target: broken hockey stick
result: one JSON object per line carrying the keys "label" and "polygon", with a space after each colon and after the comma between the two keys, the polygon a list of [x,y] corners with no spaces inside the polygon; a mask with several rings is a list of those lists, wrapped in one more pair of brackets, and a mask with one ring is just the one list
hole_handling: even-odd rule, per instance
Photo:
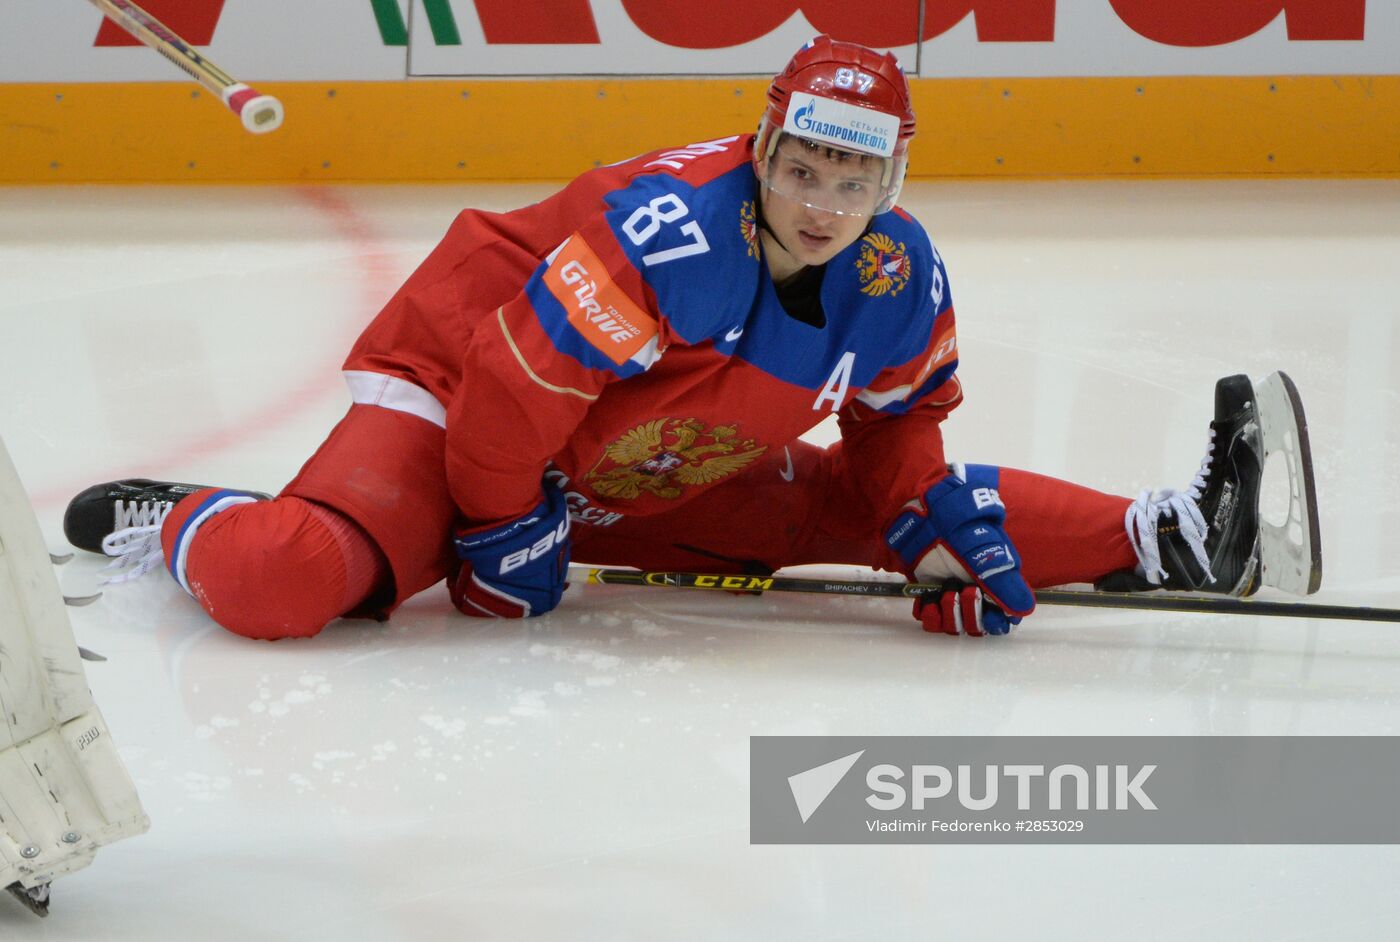
{"label": "broken hockey stick", "polygon": [[[1390,622],[1400,622],[1400,609],[1266,601],[1207,595],[1187,595],[1153,592],[1125,593],[1084,590],[1045,589],[1035,591],[1038,604],[1188,613],[1201,613]],[[872,580],[843,580],[777,576],[732,575],[632,570],[570,566],[569,575],[579,583],[719,590],[756,593],[767,591],[849,595],[896,598],[912,598],[946,591],[942,585]]]}
{"label": "broken hockey stick", "polygon": [[165,25],[130,0],[89,0],[101,11],[137,39],[169,60],[214,94],[240,118],[245,129],[254,133],[267,133],[281,126],[285,111],[279,100],[234,79],[194,49]]}

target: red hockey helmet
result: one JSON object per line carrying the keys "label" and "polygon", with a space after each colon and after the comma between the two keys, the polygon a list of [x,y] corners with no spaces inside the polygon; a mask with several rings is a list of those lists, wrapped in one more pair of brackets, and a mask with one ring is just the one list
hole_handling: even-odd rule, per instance
{"label": "red hockey helmet", "polygon": [[[783,196],[828,212],[867,216],[888,211],[896,202],[905,174],[908,146],[916,130],[908,83],[894,55],[820,35],[798,51],[769,87],[767,107],[760,123],[754,151],[755,169],[762,184]],[[872,169],[874,186],[864,193],[853,179],[820,180],[810,167],[792,168],[775,157],[784,141],[795,138],[798,142],[790,147],[796,156],[804,150],[830,157],[857,155],[859,167]]]}

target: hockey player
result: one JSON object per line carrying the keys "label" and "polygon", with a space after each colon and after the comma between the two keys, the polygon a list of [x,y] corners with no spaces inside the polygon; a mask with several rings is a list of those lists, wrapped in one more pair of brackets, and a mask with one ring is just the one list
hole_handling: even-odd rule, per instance
{"label": "hockey player", "polygon": [[[512,213],[463,211],[436,248],[360,337],[344,366],[354,405],[326,441],[275,499],[239,490],[128,482],[100,485],[74,498],[66,524],[74,544],[126,554],[138,572],[163,560],[174,578],[225,628],[256,639],[313,635],[341,614],[386,616],[405,599],[446,578],[457,609],[477,617],[540,616],[560,604],[570,555],[598,564],[751,573],[812,562],[865,564],[956,586],[914,612],[928,631],[1002,635],[1035,607],[1032,587],[1101,580],[1239,594],[1253,592],[1259,577],[1258,487],[1263,448],[1255,397],[1246,377],[1223,381],[1216,400],[1215,445],[1191,489],[1131,500],[1021,471],[947,462],[939,424],[962,399],[952,299],[945,265],[920,224],[896,206],[916,125],[907,83],[894,57],[821,36],[799,51],[771,85],[757,133],[658,151],[583,174],[554,196]],[[825,450],[797,438],[834,413],[842,441]],[[114,533],[117,515],[144,507],[165,519]]]}

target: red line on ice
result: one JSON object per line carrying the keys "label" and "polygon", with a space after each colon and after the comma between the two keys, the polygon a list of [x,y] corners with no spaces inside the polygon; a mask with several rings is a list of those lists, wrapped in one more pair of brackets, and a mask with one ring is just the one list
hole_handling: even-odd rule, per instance
{"label": "red line on ice", "polygon": [[[359,283],[355,314],[344,322],[355,330],[342,340],[326,343],[327,360],[308,364],[304,380],[272,401],[229,425],[213,428],[201,436],[163,452],[139,458],[139,468],[94,466],[77,479],[71,479],[32,493],[31,500],[37,509],[65,503],[81,490],[99,481],[135,477],[169,478],[169,471],[232,449],[251,438],[288,423],[344,388],[339,379],[340,365],[358,333],[389,296],[381,282],[382,267],[371,260],[388,254],[369,221],[331,187],[296,187],[297,195],[325,218],[344,240],[353,246],[358,260]],[[232,486],[264,487],[267,483],[213,480],[199,483]]]}

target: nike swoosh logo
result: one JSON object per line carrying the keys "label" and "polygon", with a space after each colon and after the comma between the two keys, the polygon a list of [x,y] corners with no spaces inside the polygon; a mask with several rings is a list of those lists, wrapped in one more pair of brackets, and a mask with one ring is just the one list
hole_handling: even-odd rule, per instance
{"label": "nike swoosh logo", "polygon": [[790,453],[786,445],[784,447],[786,462],[786,467],[779,472],[781,477],[788,482],[792,482],[795,474]]}
{"label": "nike swoosh logo", "polygon": [[744,332],[744,328],[742,325],[728,331],[723,339],[728,342],[732,342],[737,341]]}

